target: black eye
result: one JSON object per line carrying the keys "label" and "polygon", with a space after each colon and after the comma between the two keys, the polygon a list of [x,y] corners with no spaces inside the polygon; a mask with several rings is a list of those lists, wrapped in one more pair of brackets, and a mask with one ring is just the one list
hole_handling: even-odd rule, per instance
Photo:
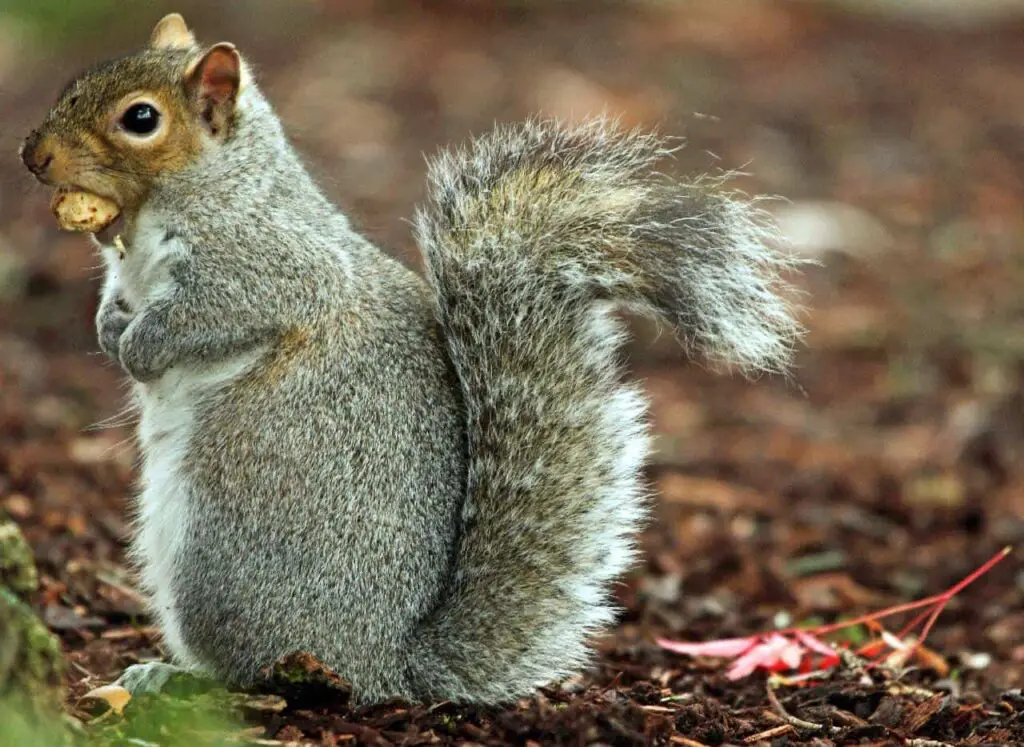
{"label": "black eye", "polygon": [[121,123],[125,130],[136,135],[148,135],[155,131],[159,122],[159,112],[151,104],[139,103],[129,107],[122,116]]}

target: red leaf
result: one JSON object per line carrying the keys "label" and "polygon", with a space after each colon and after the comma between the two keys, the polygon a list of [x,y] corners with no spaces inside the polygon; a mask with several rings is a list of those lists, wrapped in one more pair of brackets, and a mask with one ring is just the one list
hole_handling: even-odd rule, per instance
{"label": "red leaf", "polygon": [[[825,634],[863,624],[881,631],[883,640],[872,642],[860,648],[859,653],[873,657],[888,649],[897,652],[900,657],[908,658],[918,649],[937,618],[954,595],[988,571],[1010,553],[1010,548],[1005,548],[963,580],[943,593],[915,602],[894,606],[850,620],[805,629],[795,628],[742,638],[723,639],[705,642],[680,642],[658,639],[658,644],[668,650],[684,655],[735,658],[725,675],[734,681],[747,676],[759,668],[774,671],[827,669],[840,664],[841,659],[837,651],[815,636]],[[885,631],[877,621],[889,616],[923,608],[925,611],[914,619],[903,633],[907,633],[923,621],[925,626],[917,642],[907,645],[900,638]],[[813,660],[816,653],[821,659],[815,664]]]}
{"label": "red leaf", "polygon": [[701,656],[730,658],[742,655],[758,643],[759,638],[755,636],[745,638],[723,639],[701,642],[677,642],[664,639],[657,639],[658,645],[673,652],[691,656]]}

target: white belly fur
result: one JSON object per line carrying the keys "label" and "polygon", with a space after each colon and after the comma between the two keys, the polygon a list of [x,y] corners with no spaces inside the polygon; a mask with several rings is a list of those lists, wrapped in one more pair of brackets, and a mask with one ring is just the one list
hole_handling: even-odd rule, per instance
{"label": "white belly fur", "polygon": [[201,665],[184,645],[175,606],[175,585],[174,572],[192,521],[194,495],[182,463],[193,435],[194,405],[202,395],[222,386],[244,373],[264,351],[253,351],[243,356],[199,368],[174,368],[152,383],[135,385],[141,412],[138,434],[143,456],[142,490],[138,499],[137,530],[133,552],[140,567],[142,584],[150,595],[151,608],[161,628],[166,646],[178,664],[189,668]]}

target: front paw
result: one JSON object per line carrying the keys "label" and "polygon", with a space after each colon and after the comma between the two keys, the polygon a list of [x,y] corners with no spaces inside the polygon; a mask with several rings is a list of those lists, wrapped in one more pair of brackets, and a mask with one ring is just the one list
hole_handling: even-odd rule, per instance
{"label": "front paw", "polygon": [[123,334],[134,317],[135,316],[120,304],[115,302],[107,305],[102,309],[97,317],[97,330],[100,347],[109,357],[115,361],[119,360],[120,341]]}
{"label": "front paw", "polygon": [[156,661],[128,666],[114,684],[125,689],[134,697],[146,694],[163,694],[178,697],[185,697],[210,691],[222,685],[203,670],[185,668],[169,663]]}
{"label": "front paw", "polygon": [[135,696],[145,693],[158,693],[162,691],[172,677],[181,674],[185,674],[186,670],[171,664],[159,661],[128,666],[114,684],[123,687]]}
{"label": "front paw", "polygon": [[149,332],[143,320],[137,318],[134,323],[129,326],[120,339],[119,348],[119,360],[123,369],[134,379],[139,382],[146,383],[157,379],[165,371],[167,366],[161,361],[160,348],[150,337]]}

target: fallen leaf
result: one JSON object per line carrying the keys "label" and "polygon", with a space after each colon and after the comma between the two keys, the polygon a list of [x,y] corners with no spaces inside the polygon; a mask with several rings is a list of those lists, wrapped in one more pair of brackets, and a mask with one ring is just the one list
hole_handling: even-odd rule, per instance
{"label": "fallen leaf", "polygon": [[[103,712],[110,710],[116,714],[121,715],[132,696],[128,690],[118,685],[110,684],[93,689],[79,699],[79,706],[84,705],[86,710],[95,715],[99,715]],[[105,703],[107,708],[102,708],[98,714],[94,708],[89,708],[90,704],[94,706],[100,703]]]}
{"label": "fallen leaf", "polygon": [[731,657],[738,656],[744,653],[756,644],[756,639],[752,637],[745,638],[723,639],[705,642],[677,642],[664,639],[658,639],[658,644],[662,647],[673,652],[691,656],[724,657]]}

